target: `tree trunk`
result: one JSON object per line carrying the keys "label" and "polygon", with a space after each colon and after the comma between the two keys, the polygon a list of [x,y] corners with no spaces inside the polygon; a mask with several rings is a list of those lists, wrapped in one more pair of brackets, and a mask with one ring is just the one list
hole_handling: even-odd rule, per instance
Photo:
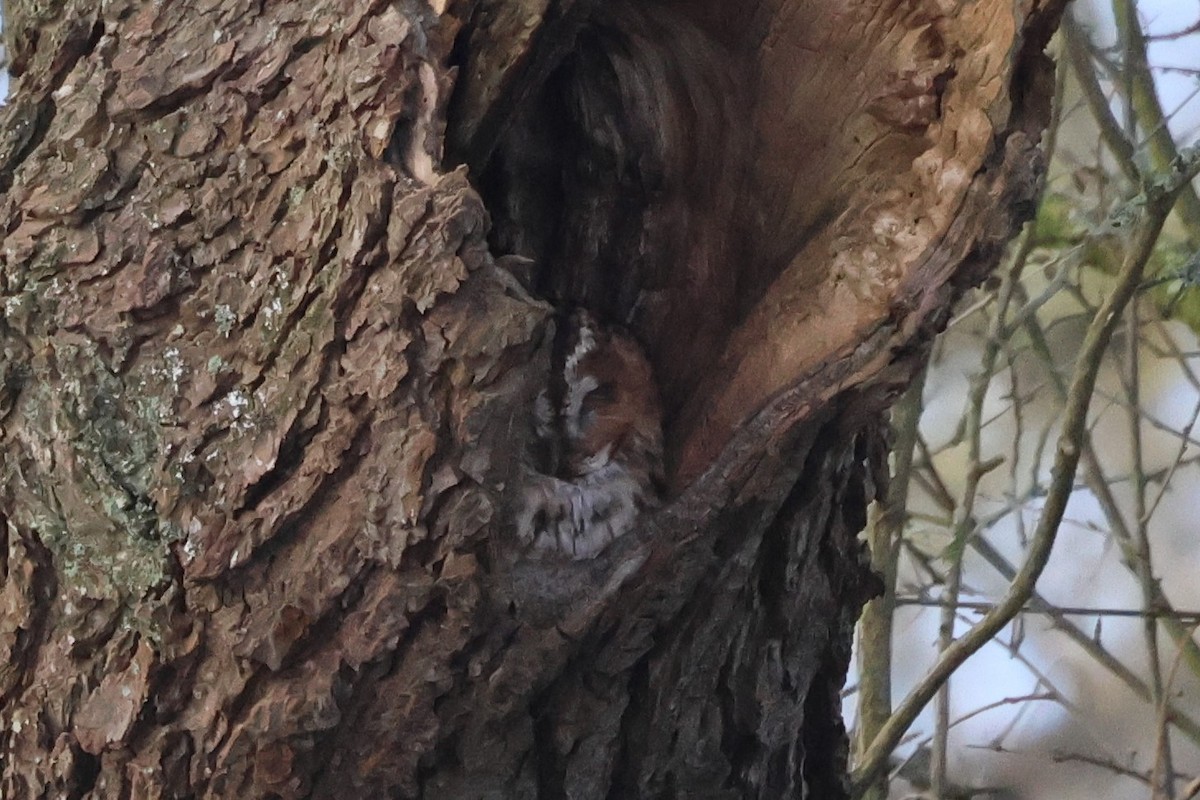
{"label": "tree trunk", "polygon": [[[839,705],[855,616],[873,587],[856,537],[886,469],[882,413],[913,372],[960,291],[984,277],[1035,197],[1050,81],[1042,51],[1062,3],[1004,0],[970,2],[536,0],[84,3],[7,2],[14,95],[0,114],[3,378],[0,388],[0,797],[838,798],[846,793],[846,740]],[[560,309],[579,306],[631,330],[653,364],[663,405],[667,471],[662,503],[594,558],[533,552],[514,536],[513,516],[536,437],[531,406],[550,383]]]}

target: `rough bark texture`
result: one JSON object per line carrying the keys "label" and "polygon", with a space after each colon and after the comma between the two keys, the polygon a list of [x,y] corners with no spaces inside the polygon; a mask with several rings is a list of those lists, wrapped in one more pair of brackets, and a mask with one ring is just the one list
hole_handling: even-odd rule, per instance
{"label": "rough bark texture", "polygon": [[[0,113],[0,201],[3,380],[0,386],[0,797],[836,798],[844,794],[845,742],[838,710],[853,621],[871,586],[856,538],[885,457],[879,418],[964,286],[983,277],[1035,195],[1049,69],[1041,53],[1059,5],[1022,0],[943,2],[501,0],[87,3],[8,3],[15,97]],[[511,538],[514,481],[531,439],[529,405],[547,381],[556,306],[572,303],[629,324],[655,363],[666,407],[672,491],[664,507],[597,559],[573,563],[529,556]],[[490,248],[535,259],[522,282],[493,260]]]}

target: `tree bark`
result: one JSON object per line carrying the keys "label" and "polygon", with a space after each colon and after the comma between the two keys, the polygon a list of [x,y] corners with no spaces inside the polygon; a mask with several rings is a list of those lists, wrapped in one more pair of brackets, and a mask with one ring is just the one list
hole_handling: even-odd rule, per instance
{"label": "tree bark", "polygon": [[[907,382],[958,294],[987,274],[1036,195],[1050,80],[1044,50],[1062,3],[1004,0],[949,3],[520,0],[269,3],[7,3],[14,96],[0,114],[0,196],[3,380],[0,384],[0,797],[838,798],[846,794],[846,745],[839,700],[856,613],[874,587],[856,535],[887,471],[882,412]],[[550,379],[556,310],[577,304],[629,327],[653,362],[664,402],[669,486],[662,507],[592,560],[541,558],[516,542],[510,520],[533,437],[530,406]],[[492,253],[532,259],[520,279]]]}

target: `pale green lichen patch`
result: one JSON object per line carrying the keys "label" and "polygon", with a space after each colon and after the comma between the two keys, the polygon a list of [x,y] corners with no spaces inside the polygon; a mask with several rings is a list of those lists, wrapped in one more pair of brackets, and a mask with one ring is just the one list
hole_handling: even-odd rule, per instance
{"label": "pale green lichen patch", "polygon": [[237,315],[228,304],[220,304],[214,310],[214,320],[216,323],[218,331],[224,336],[228,337],[230,335],[238,321]]}
{"label": "pale green lichen patch", "polygon": [[[61,479],[44,482],[50,494],[38,519],[29,521],[56,559],[65,580],[83,590],[103,593],[111,586],[130,596],[140,596],[164,579],[165,541],[172,533],[163,527],[150,495],[161,446],[158,431],[167,411],[155,393],[130,391],[100,355],[94,343],[79,338],[71,343],[59,343],[54,352],[56,371],[75,377],[54,386],[46,382],[30,387],[29,404],[52,409],[53,420],[45,429],[53,439],[43,442],[48,467],[61,474]],[[176,354],[167,353],[159,367],[162,381],[168,383],[185,369]]]}
{"label": "pale green lichen patch", "polygon": [[53,526],[48,519],[38,530],[43,543],[52,554],[64,589],[70,588],[87,595],[101,597],[116,594],[126,597],[141,597],[166,579],[167,553],[162,546],[126,529],[119,528],[112,519],[106,520],[111,526],[103,529],[75,526],[79,519],[68,519],[64,525]]}

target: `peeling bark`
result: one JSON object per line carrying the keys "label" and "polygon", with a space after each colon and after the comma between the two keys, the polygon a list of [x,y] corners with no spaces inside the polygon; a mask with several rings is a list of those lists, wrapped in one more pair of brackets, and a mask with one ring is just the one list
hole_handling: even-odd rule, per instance
{"label": "peeling bark", "polygon": [[[1035,144],[1045,122],[1049,68],[1042,51],[1062,3],[1007,0],[905,3],[527,0],[270,3],[8,3],[15,96],[0,113],[2,364],[0,370],[0,797],[573,797],[843,797],[846,749],[839,708],[853,622],[872,587],[856,536],[886,467],[881,413],[912,374],[958,293],[986,274],[1034,198],[1041,170]],[[666,402],[672,488],[662,508],[594,560],[533,559],[511,537],[513,497],[531,445],[532,400],[547,383],[557,310],[577,303],[628,326],[647,348]],[[534,259],[520,281],[492,252]]]}

